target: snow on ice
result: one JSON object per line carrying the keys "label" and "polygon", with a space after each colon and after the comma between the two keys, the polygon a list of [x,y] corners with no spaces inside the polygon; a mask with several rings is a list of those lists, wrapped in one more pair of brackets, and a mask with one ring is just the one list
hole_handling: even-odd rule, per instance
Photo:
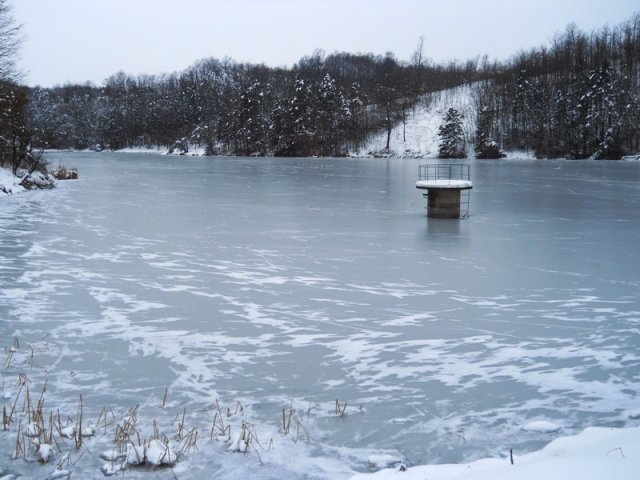
{"label": "snow on ice", "polygon": [[547,421],[535,421],[527,424],[522,427],[523,430],[532,432],[547,433],[551,433],[559,431],[561,427],[551,422]]}

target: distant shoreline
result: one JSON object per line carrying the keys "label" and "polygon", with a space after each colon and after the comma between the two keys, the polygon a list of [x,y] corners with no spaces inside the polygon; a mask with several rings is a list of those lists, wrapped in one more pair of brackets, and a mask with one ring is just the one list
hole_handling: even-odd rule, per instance
{"label": "distant shoreline", "polygon": [[[400,153],[391,150],[386,152],[352,153],[343,157],[325,156],[305,156],[288,158],[381,158],[402,159],[422,159],[430,161],[467,161],[476,160],[489,162],[511,160],[567,161],[574,162],[590,161],[603,162],[640,162],[640,155],[628,155],[616,160],[606,160],[589,158],[581,159],[572,159],[560,157],[556,158],[536,158],[531,152],[521,151],[505,151],[506,157],[499,159],[478,159],[473,156],[456,159],[448,159],[435,157],[419,152],[407,151]],[[289,157],[277,157],[273,155],[255,155],[243,156],[228,154],[206,154],[202,147],[185,153],[170,153],[166,147],[131,147],[115,150],[105,149],[101,150],[91,149],[45,149],[44,154],[73,153],[104,153],[127,154],[150,154],[173,157],[234,158],[287,158]]]}

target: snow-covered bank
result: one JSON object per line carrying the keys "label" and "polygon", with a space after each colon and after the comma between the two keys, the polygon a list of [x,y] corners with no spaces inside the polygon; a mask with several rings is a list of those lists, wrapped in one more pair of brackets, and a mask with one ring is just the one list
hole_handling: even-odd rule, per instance
{"label": "snow-covered bank", "polygon": [[18,177],[13,175],[10,170],[4,168],[0,168],[0,194],[8,194],[17,193],[25,190],[25,188],[20,185],[21,179]]}
{"label": "snow-covered bank", "polygon": [[148,153],[159,154],[163,155],[167,154],[167,148],[158,146],[152,146],[154,147],[148,146],[150,147],[130,147],[117,150],[101,150],[105,152],[122,153]]}
{"label": "snow-covered bank", "polygon": [[23,176],[16,176],[12,174],[11,170],[0,167],[0,195],[5,195],[12,194],[35,188],[45,189],[55,187],[55,182],[48,174],[37,171],[28,174],[24,172]]}
{"label": "snow-covered bank", "polygon": [[66,150],[48,149],[44,151],[47,153],[72,152],[76,151],[85,152],[111,153],[140,154],[151,154],[177,156],[207,156],[207,149],[203,146],[189,146],[186,152],[181,150],[169,149],[167,147],[157,146],[154,146],[127,147],[115,150],[106,149],[102,150],[93,149],[75,150]]}
{"label": "snow-covered bank", "polygon": [[165,147],[158,146],[144,147],[130,147],[112,151],[116,153],[150,153],[163,155],[180,156],[207,156],[207,149],[203,146],[195,146],[187,145],[186,150],[173,148],[168,149]]}
{"label": "snow-covered bank", "polygon": [[640,427],[621,429],[592,427],[575,436],[558,438],[539,451],[515,457],[512,465],[508,455],[501,459],[485,459],[467,464],[427,465],[406,468],[402,466],[383,470],[370,474],[360,474],[353,476],[350,480],[422,480],[427,479],[450,480],[505,480],[509,479],[528,480],[559,480],[564,479],[597,480],[611,479],[620,480],[637,480],[640,470]]}

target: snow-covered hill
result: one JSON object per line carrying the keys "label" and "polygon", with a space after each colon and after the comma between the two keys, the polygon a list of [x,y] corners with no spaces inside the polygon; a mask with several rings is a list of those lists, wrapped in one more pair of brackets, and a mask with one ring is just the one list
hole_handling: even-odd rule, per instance
{"label": "snow-covered hill", "polygon": [[[477,119],[474,95],[475,84],[467,84],[461,86],[424,95],[413,108],[408,111],[405,125],[401,120],[392,129],[390,140],[390,151],[385,151],[387,132],[383,130],[379,131],[365,146],[355,153],[355,156],[378,156],[422,158],[437,158],[439,142],[438,130],[448,109],[453,108],[459,112],[462,118],[468,159],[474,157],[473,141]],[[507,158],[534,158],[533,152],[515,151],[505,151]]]}
{"label": "snow-covered hill", "polygon": [[[439,143],[438,130],[447,109],[454,108],[461,114],[468,149],[472,149],[469,156],[473,155],[471,141],[477,123],[473,97],[473,85],[464,85],[455,88],[424,95],[419,101],[408,113],[405,126],[402,122],[395,125],[392,131],[390,141],[390,148],[393,156],[430,157],[436,157]],[[367,155],[381,151],[386,147],[387,131],[379,131],[358,154]]]}

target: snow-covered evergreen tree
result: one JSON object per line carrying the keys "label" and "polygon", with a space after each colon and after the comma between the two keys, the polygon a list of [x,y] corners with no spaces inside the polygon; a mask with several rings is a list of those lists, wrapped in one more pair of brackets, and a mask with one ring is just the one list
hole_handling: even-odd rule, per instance
{"label": "snow-covered evergreen tree", "polygon": [[465,147],[464,134],[462,126],[462,120],[458,111],[453,108],[449,108],[439,129],[438,135],[440,139],[438,154],[438,158],[466,158]]}
{"label": "snow-covered evergreen tree", "polygon": [[336,86],[335,80],[328,74],[326,74],[319,86],[315,109],[316,113],[316,130],[315,141],[318,145],[319,153],[323,155],[339,155],[345,121],[349,111],[348,107],[342,94]]}
{"label": "snow-covered evergreen tree", "polygon": [[313,117],[312,98],[310,88],[302,77],[296,76],[291,94],[278,104],[273,121],[275,140],[274,154],[278,156],[304,156],[310,154],[310,145],[315,134],[315,122]]}
{"label": "snow-covered evergreen tree", "polygon": [[257,81],[255,81],[245,89],[240,98],[239,106],[237,113],[239,120],[239,128],[237,132],[237,143],[240,147],[240,153],[245,155],[256,154],[265,154],[269,144],[269,128],[271,111],[269,109],[270,85],[264,85]]}

